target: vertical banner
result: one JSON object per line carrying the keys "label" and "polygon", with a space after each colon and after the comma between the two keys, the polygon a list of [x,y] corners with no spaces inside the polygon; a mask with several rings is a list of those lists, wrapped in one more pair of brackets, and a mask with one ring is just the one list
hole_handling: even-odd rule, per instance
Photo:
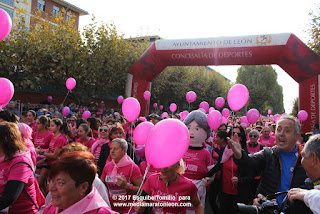
{"label": "vertical banner", "polygon": [[301,123],[301,132],[310,132],[314,123],[318,123],[319,125],[319,83],[320,75],[317,76],[313,77],[299,83],[299,110],[303,110],[307,111],[308,115],[308,116],[307,120]]}
{"label": "vertical banner", "polygon": [[150,98],[147,102],[144,98],[143,95],[146,90],[151,91],[151,82],[150,82],[146,80],[140,79],[135,76],[133,76],[131,90],[131,96],[136,98],[140,103],[141,108],[140,115],[146,116],[149,114],[150,100]]}

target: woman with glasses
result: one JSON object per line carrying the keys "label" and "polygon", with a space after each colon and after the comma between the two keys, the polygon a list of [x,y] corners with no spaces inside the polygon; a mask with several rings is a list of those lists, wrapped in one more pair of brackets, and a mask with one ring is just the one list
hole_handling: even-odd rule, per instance
{"label": "woman with glasses", "polygon": [[249,132],[249,141],[247,141],[247,149],[250,154],[254,154],[254,153],[258,152],[263,149],[263,144],[262,146],[258,140],[259,138],[259,132],[256,130],[254,129]]}
{"label": "woman with glasses", "polygon": [[[220,213],[236,213],[237,209],[237,203],[243,203],[248,204],[252,202],[253,196],[252,188],[250,184],[253,180],[253,174],[250,169],[241,168],[236,165],[233,160],[233,154],[232,149],[228,146],[230,145],[223,143],[227,140],[225,138],[221,140],[221,150],[218,163],[206,174],[206,177],[210,177],[219,171],[221,172],[220,193]],[[240,126],[233,126],[228,133],[228,138],[233,139],[239,139],[240,137],[240,142],[244,151],[247,152],[246,145],[246,140],[245,133],[244,129]]]}
{"label": "woman with glasses", "polygon": [[261,132],[262,134],[259,139],[259,141],[263,146],[272,147],[274,146],[275,142],[275,138],[274,136],[270,136],[270,128],[268,127],[264,127]]}
{"label": "woman with glasses", "polygon": [[107,125],[102,125],[99,129],[99,137],[94,143],[92,146],[90,152],[94,155],[95,159],[95,161],[96,165],[98,161],[100,156],[101,149],[103,144],[108,143],[109,139],[108,138],[108,133],[109,129]]}

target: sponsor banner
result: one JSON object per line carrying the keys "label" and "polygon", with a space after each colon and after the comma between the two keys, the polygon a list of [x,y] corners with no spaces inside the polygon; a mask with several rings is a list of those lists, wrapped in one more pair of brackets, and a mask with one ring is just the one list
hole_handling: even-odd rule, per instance
{"label": "sponsor banner", "polygon": [[291,34],[289,33],[284,33],[282,34],[272,34],[252,35],[248,36],[228,37],[204,38],[192,39],[170,40],[158,40],[155,42],[156,46],[156,50],[171,50],[192,49],[196,49],[219,48],[225,48],[244,47],[269,46],[286,45],[287,42]]}
{"label": "sponsor banner", "polygon": [[299,83],[299,110],[303,110],[307,111],[308,115],[308,116],[307,120],[301,123],[301,132],[308,132],[311,130],[314,123],[319,123],[319,80],[320,76],[316,76]]}

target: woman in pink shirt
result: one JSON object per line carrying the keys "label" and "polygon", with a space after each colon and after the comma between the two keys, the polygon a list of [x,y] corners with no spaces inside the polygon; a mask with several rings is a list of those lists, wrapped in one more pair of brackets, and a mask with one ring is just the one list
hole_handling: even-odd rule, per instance
{"label": "woman in pink shirt", "polygon": [[262,134],[259,139],[260,144],[262,144],[264,146],[269,147],[273,147],[275,142],[275,138],[274,136],[270,136],[270,128],[268,127],[264,127],[261,132]]}
{"label": "woman in pink shirt", "polygon": [[33,131],[36,131],[35,123],[37,122],[35,122],[36,112],[33,110],[29,110],[27,113],[26,117],[26,121],[25,123],[31,127]]}
{"label": "woman in pink shirt", "polygon": [[96,140],[93,144],[90,151],[95,157],[95,163],[97,164],[98,161],[100,156],[100,153],[102,145],[109,142],[108,135],[108,133],[109,129],[107,125],[102,125],[99,130],[99,139]]}
{"label": "woman in pink shirt", "polygon": [[[60,119],[56,118],[54,118],[50,123],[50,125],[49,130],[54,134],[50,142],[49,146],[49,150],[50,151],[46,152],[42,149],[36,148],[36,152],[41,155],[45,156],[48,167],[49,168],[57,158],[60,151],[64,146],[68,144],[68,139],[66,135],[64,134],[69,134],[67,133],[71,132],[70,128],[67,123],[63,123]],[[47,193],[47,189],[42,189],[42,190],[45,194]],[[45,177],[44,180],[46,179]]]}
{"label": "woman in pink shirt", "polygon": [[13,123],[4,122],[0,124],[0,213],[20,214],[31,214],[38,213],[38,206],[36,198],[36,194],[34,178],[33,165],[30,153],[27,149],[21,137],[18,127]]}
{"label": "woman in pink shirt", "polygon": [[102,198],[97,190],[93,186],[93,182],[96,176],[97,168],[95,164],[93,155],[88,152],[77,151],[75,152],[64,153],[52,166],[49,175],[48,187],[52,197],[52,201],[44,210],[43,214],[54,214],[58,213],[63,214],[110,214],[114,213]]}
{"label": "woman in pink shirt", "polygon": [[95,142],[95,138],[92,137],[92,131],[88,124],[81,124],[78,129],[78,136],[79,138],[75,141],[84,145],[90,150],[94,142]]}

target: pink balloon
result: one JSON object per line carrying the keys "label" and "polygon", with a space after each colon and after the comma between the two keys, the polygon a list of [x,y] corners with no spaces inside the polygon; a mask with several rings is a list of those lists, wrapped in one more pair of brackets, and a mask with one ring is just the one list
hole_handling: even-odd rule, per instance
{"label": "pink balloon", "polygon": [[133,133],[133,138],[134,142],[138,145],[145,145],[147,140],[148,135],[151,129],[152,128],[154,127],[153,123],[149,122],[142,122],[136,127]]}
{"label": "pink balloon", "polygon": [[144,157],[145,155],[145,146],[143,145],[138,145],[135,150],[136,154],[140,157]]}
{"label": "pink balloon", "polygon": [[228,119],[224,117],[223,116],[222,121],[223,123],[228,124]]}
{"label": "pink balloon", "polygon": [[84,111],[82,115],[82,117],[86,120],[91,116],[91,112],[89,111]]}
{"label": "pink balloon", "polygon": [[52,96],[48,96],[47,98],[48,102],[52,102],[53,99]]}
{"label": "pink balloon", "polygon": [[148,120],[144,117],[139,117],[139,120],[143,121],[141,122],[146,122]]}
{"label": "pink balloon", "polygon": [[272,112],[272,110],[270,108],[268,111],[268,114],[271,114]]}
{"label": "pink balloon", "polygon": [[197,109],[201,111],[204,113],[206,113],[206,111],[202,108]]}
{"label": "pink balloon", "polygon": [[220,112],[216,110],[215,110],[210,113],[209,112],[208,119],[208,123],[209,127],[213,130],[217,130],[221,124],[222,120],[222,116]]}
{"label": "pink balloon", "polygon": [[209,109],[209,113],[210,113],[216,109],[214,107],[210,107]]}
{"label": "pink balloon", "polygon": [[222,110],[222,114],[224,118],[228,118],[230,114],[230,113],[229,109],[225,108]]}
{"label": "pink balloon", "polygon": [[205,101],[204,101],[200,103],[199,108],[201,108],[205,110],[205,113],[209,111],[209,104]]}
{"label": "pink balloon", "polygon": [[62,111],[63,116],[67,117],[65,116],[69,115],[70,111],[69,107],[64,107],[62,110]]}
{"label": "pink balloon", "polygon": [[190,91],[186,94],[186,98],[189,103],[191,103],[195,101],[197,97],[196,93],[194,91]]}
{"label": "pink balloon", "polygon": [[222,108],[224,106],[225,102],[224,98],[222,97],[217,97],[215,101],[215,104],[217,108]]}
{"label": "pink balloon", "polygon": [[160,105],[159,108],[161,110],[163,110],[163,105]]}
{"label": "pink balloon", "polygon": [[168,113],[167,112],[163,112],[161,116],[163,118],[167,118],[168,117]]}
{"label": "pink balloon", "polygon": [[157,103],[154,103],[153,106],[155,108],[157,108]]}
{"label": "pink balloon", "polygon": [[143,96],[145,100],[149,100],[151,96],[151,93],[149,91],[145,91],[143,95]]}
{"label": "pink balloon", "polygon": [[252,124],[253,124],[258,121],[258,120],[260,116],[260,114],[258,110],[256,109],[250,109],[247,113],[247,121]]}
{"label": "pink balloon", "polygon": [[246,127],[250,126],[249,125],[249,123],[246,116],[242,116],[244,117],[241,117],[240,121],[240,125],[243,126],[241,124],[246,124],[245,128]]}
{"label": "pink balloon", "polygon": [[180,120],[182,121],[186,118],[189,113],[188,111],[182,111],[184,112],[180,112],[179,116],[180,114]]}
{"label": "pink balloon", "polygon": [[280,119],[281,115],[277,114],[275,115],[274,116],[274,121],[275,123]]}
{"label": "pink balloon", "polygon": [[249,97],[249,93],[247,87],[241,84],[236,84],[229,90],[227,98],[229,106],[233,111],[237,111],[244,107],[247,102]]}
{"label": "pink balloon", "polygon": [[301,110],[299,111],[297,116],[300,121],[303,121],[307,120],[308,116],[308,114],[305,110]]}
{"label": "pink balloon", "polygon": [[173,114],[176,110],[177,108],[177,105],[174,103],[170,104],[170,110]]}
{"label": "pink balloon", "polygon": [[66,86],[68,90],[72,90],[74,88],[76,84],[76,80],[73,78],[68,78],[66,82]]}
{"label": "pink balloon", "polygon": [[6,105],[10,102],[8,102],[4,104],[0,104],[0,110],[6,106],[8,106]]}
{"label": "pink balloon", "polygon": [[4,10],[0,8],[0,41],[6,38],[9,34],[11,30],[12,26],[12,21],[10,15]]}
{"label": "pink balloon", "polygon": [[9,102],[13,96],[14,92],[14,87],[12,83],[9,79],[5,78],[0,78],[0,104],[5,104]]}
{"label": "pink balloon", "polygon": [[269,65],[266,65],[266,67],[269,67]]}
{"label": "pink balloon", "polygon": [[141,108],[140,105],[139,101],[136,98],[130,97],[123,101],[122,107],[122,111],[125,118],[130,122],[134,122],[138,117],[140,113]]}
{"label": "pink balloon", "polygon": [[188,129],[184,123],[178,120],[174,119],[166,119],[157,123],[151,130],[147,139],[145,147],[145,155],[148,163],[149,163],[155,168],[163,168],[168,167],[178,162],[185,154],[188,149],[190,141],[189,133]]}
{"label": "pink balloon", "polygon": [[123,96],[118,96],[117,100],[118,104],[121,104],[122,103],[124,99]]}

